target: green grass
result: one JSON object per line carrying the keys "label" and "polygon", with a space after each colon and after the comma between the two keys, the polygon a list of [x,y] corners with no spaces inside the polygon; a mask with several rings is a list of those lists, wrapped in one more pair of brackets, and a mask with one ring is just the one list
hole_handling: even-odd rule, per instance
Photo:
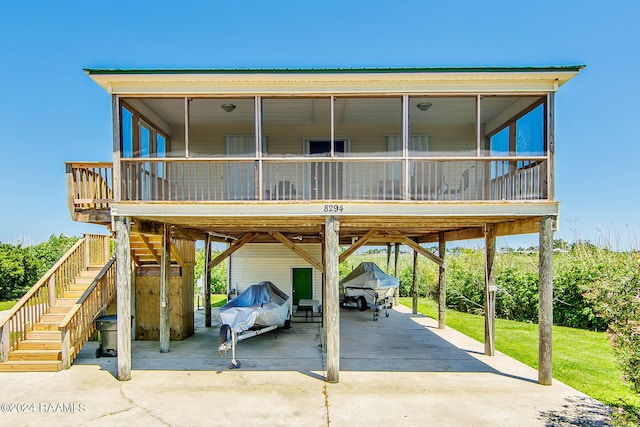
{"label": "green grass", "polygon": [[[211,305],[213,308],[217,308],[223,306],[227,301],[227,296],[224,294],[212,294],[211,297]],[[198,295],[194,295],[194,307],[198,308]],[[203,305],[203,301],[201,296],[199,302],[201,307]]]}
{"label": "green grass", "polygon": [[[624,407],[626,411],[636,415],[640,414],[640,396],[620,380],[621,372],[618,367],[606,333],[563,327],[553,326],[553,377],[558,380],[610,406],[618,408]],[[538,365],[538,325],[500,319],[496,319],[495,328],[495,338],[497,350],[536,369]],[[484,342],[484,317],[450,310],[446,311],[446,325],[480,342]],[[437,318],[437,303],[429,299],[419,298],[418,312],[432,318]],[[404,297],[399,299],[403,305],[411,307],[411,298]]]}
{"label": "green grass", "polygon": [[0,311],[10,310],[17,302],[17,300],[12,300],[8,301],[0,301]]}
{"label": "green grass", "polygon": [[213,308],[217,308],[223,306],[227,301],[227,296],[223,294],[222,295],[214,294],[212,295],[211,296],[211,305]]}

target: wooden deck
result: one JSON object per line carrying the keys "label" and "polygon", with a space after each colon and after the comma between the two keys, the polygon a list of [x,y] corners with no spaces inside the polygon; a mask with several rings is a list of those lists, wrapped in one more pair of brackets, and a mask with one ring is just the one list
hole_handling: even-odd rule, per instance
{"label": "wooden deck", "polygon": [[[317,159],[265,161],[265,171],[246,179],[251,174],[245,165],[260,169],[254,160],[131,160],[123,161],[120,200],[115,200],[112,163],[66,163],[69,207],[73,220],[109,225],[113,215],[137,218],[142,231],[146,227],[156,231],[159,224],[168,223],[180,228],[191,239],[202,239],[209,231],[235,240],[248,232],[266,233],[257,240],[274,241],[267,233],[273,230],[318,241],[327,215],[341,216],[341,241],[348,243],[372,230],[395,230],[419,242],[437,241],[438,232],[447,232],[450,240],[483,237],[486,224],[502,224],[498,229],[502,235],[538,232],[538,217],[558,215],[558,203],[549,199],[548,173],[545,159],[455,159],[415,160],[412,174],[401,175],[395,180],[382,179],[395,169],[390,165],[401,160],[342,159],[327,161]],[[312,188],[310,178],[319,171],[312,168],[325,168],[323,172],[348,169],[351,180],[324,181]],[[393,237],[382,234],[376,240],[393,241]],[[270,162],[278,165],[278,175],[274,175]],[[229,184],[234,176],[237,182]]]}

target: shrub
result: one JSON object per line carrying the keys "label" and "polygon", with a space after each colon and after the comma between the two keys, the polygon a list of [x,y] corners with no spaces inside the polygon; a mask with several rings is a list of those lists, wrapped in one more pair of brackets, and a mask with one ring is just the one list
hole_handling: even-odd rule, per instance
{"label": "shrub", "polygon": [[0,244],[0,301],[11,300],[20,298],[38,279],[39,266],[42,264],[33,255],[33,251],[29,250],[18,245]]}
{"label": "shrub", "polygon": [[[211,271],[211,294],[226,294],[227,290],[227,262],[225,260],[214,267]],[[196,250],[196,262],[194,268],[194,292],[199,292],[195,283],[204,273],[204,249],[201,248]],[[214,258],[220,253],[212,253],[212,258]]]}
{"label": "shrub", "polygon": [[598,281],[598,287],[589,293],[589,298],[595,302],[595,306],[604,320],[608,323],[608,331],[614,351],[623,372],[623,380],[629,382],[636,392],[640,392],[640,257],[635,253],[633,264],[623,267],[618,263],[617,267],[624,270],[622,281],[618,276],[617,271],[611,271]]}
{"label": "shrub", "polygon": [[538,312],[538,275],[513,266],[510,266],[496,273],[496,281],[499,291],[496,300],[496,316],[500,318],[528,322],[532,322],[537,320]]}

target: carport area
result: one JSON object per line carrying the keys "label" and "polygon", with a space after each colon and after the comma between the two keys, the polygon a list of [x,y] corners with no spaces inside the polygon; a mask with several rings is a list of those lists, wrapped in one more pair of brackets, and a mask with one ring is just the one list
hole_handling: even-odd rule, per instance
{"label": "carport area", "polygon": [[412,314],[406,307],[397,306],[389,316],[373,323],[370,311],[341,308],[340,330],[341,334],[341,383],[327,384],[320,325],[316,323],[294,323],[291,329],[259,336],[240,342],[237,356],[243,361],[241,370],[229,370],[229,356],[222,359],[217,354],[218,327],[204,328],[202,311],[196,312],[196,335],[183,341],[173,342],[169,353],[158,353],[157,342],[133,341],[132,382],[117,381],[117,364],[115,358],[94,358],[96,343],[87,343],[70,370],[54,373],[5,373],[0,398],[1,402],[46,402],[75,403],[74,413],[0,413],[3,423],[25,423],[115,425],[288,425],[322,426],[419,425],[457,426],[462,425],[599,425],[606,416],[606,406],[557,381],[548,387],[537,384],[537,371],[499,353],[492,357],[483,355],[483,345],[451,329],[439,330],[435,320]]}

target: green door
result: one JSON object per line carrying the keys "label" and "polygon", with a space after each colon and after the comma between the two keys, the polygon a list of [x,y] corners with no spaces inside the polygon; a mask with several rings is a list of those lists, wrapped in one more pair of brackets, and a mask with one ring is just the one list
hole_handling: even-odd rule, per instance
{"label": "green door", "polygon": [[293,277],[293,305],[297,305],[300,299],[312,299],[312,268],[294,268],[292,273]]}

